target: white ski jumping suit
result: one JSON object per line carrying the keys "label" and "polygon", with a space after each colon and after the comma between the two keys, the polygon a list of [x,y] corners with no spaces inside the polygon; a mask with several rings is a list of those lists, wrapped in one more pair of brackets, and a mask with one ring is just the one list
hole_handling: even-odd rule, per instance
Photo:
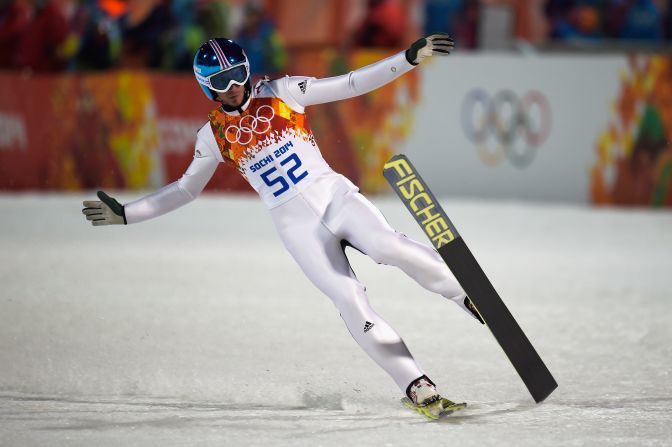
{"label": "white ski jumping suit", "polygon": [[322,157],[306,119],[304,109],[310,105],[340,100],[364,94],[389,82],[413,68],[402,52],[391,57],[341,76],[322,79],[306,77],[286,77],[257,83],[246,103],[239,108],[244,112],[227,112],[222,107],[209,114],[209,121],[198,131],[194,160],[180,179],[154,193],[125,205],[126,220],[130,224],[153,218],[190,202],[203,190],[220,162],[232,163],[258,193],[268,208],[279,235],[285,246],[310,280],[333,301],[353,337],[366,353],[390,375],[404,393],[411,382],[424,374],[397,333],[370,306],[363,286],[352,271],[344,252],[344,244],[349,244],[379,263],[397,266],[426,289],[457,301],[465,296],[463,291],[436,251],[428,246],[409,239],[391,228],[382,215],[347,178],[333,171]]}

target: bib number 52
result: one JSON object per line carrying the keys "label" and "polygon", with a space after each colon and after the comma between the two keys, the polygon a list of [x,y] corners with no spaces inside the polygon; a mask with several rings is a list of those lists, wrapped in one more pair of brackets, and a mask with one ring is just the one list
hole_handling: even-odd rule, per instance
{"label": "bib number 52", "polygon": [[[273,196],[277,197],[287,191],[290,187],[289,183],[282,174],[278,173],[276,167],[272,167],[260,174],[260,175],[265,184],[270,187],[275,187],[277,185],[281,186],[273,192]],[[308,175],[308,171],[304,171],[299,173],[296,171],[303,165],[297,154],[294,153],[289,156],[280,162],[280,166],[290,165],[285,176],[295,185],[298,183]],[[275,172],[277,175],[273,176]]]}

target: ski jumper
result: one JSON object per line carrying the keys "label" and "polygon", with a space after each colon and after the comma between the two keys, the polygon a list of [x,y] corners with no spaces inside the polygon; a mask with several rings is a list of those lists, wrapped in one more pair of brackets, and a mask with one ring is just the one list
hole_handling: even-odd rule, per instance
{"label": "ski jumper", "polygon": [[154,193],[125,205],[126,218],[129,224],[155,217],[190,202],[203,190],[220,162],[231,163],[257,192],[268,208],[282,242],[310,280],[333,301],[351,334],[364,351],[390,375],[404,393],[411,382],[424,374],[395,330],[371,308],[363,285],[352,271],[344,251],[345,245],[351,245],[378,263],[397,266],[423,287],[450,299],[462,299],[465,294],[436,251],[428,246],[409,239],[391,228],[378,209],[369,202],[347,178],[333,171],[322,157],[305,115],[305,107],[364,94],[389,82],[413,68],[402,52],[391,57],[341,76],[329,78],[291,77],[260,81],[239,112],[227,112],[222,107],[210,113],[208,122],[198,131],[194,159],[181,179]]}

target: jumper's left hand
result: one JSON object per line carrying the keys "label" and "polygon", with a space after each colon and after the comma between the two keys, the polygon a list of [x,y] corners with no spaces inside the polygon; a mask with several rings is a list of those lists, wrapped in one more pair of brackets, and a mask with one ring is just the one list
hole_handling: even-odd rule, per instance
{"label": "jumper's left hand", "polygon": [[448,55],[454,47],[454,41],[447,33],[439,32],[417,40],[405,51],[406,58],[412,65],[418,65],[424,58],[436,55]]}

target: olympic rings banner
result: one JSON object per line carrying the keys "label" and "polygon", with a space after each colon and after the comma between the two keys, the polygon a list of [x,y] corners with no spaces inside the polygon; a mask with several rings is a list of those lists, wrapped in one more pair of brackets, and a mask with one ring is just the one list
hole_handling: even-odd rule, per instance
{"label": "olympic rings banner", "polygon": [[568,56],[456,55],[423,66],[419,105],[415,112],[414,128],[401,149],[412,158],[435,193],[455,196],[578,202],[601,204],[672,207],[672,58],[660,56]]}

